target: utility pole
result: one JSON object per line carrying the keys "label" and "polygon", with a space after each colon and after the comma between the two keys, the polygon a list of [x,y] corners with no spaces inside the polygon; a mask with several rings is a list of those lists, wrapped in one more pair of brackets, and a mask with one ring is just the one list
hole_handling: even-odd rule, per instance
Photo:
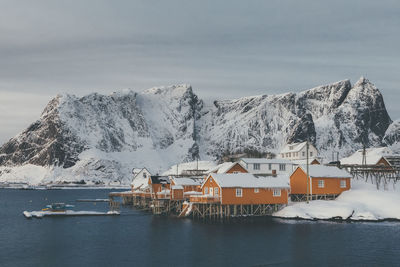
{"label": "utility pole", "polygon": [[307,205],[309,202],[310,187],[309,174],[309,144],[307,139],[306,144],[306,166],[307,182],[307,197],[306,195]]}
{"label": "utility pole", "polygon": [[365,166],[366,164],[366,146],[364,143],[363,147],[362,156],[362,165]]}

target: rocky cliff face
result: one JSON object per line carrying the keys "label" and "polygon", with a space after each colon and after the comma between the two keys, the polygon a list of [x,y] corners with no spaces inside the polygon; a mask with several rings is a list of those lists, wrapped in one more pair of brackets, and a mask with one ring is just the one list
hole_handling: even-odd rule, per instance
{"label": "rocky cliff face", "polygon": [[129,91],[114,93],[107,96],[94,93],[80,98],[72,95],[58,95],[46,107],[40,119],[0,148],[0,180],[10,180],[14,169],[28,164],[43,166],[47,170],[41,181],[71,181],[84,179],[94,182],[106,182],[115,181],[126,184],[129,180],[131,168],[145,166],[154,172],[158,172],[177,162],[193,160],[198,157],[205,159],[215,159],[225,153],[233,153],[248,149],[264,152],[271,151],[276,153],[287,142],[295,142],[309,140],[314,143],[323,155],[331,155],[332,151],[339,152],[344,156],[361,147],[364,142],[367,146],[396,145],[399,141],[399,121],[392,124],[385,108],[383,98],[378,89],[365,78],[361,78],[354,86],[347,80],[311,89],[297,94],[293,93],[248,97],[232,100],[216,101],[210,106],[206,106],[193,92],[191,87],[187,85],[153,88],[140,93]]}

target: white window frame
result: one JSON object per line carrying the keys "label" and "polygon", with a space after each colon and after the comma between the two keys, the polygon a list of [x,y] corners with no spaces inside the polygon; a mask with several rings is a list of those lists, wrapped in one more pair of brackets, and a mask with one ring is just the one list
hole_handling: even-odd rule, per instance
{"label": "white window frame", "polygon": [[208,193],[208,187],[205,187],[204,190],[204,194],[207,195]]}
{"label": "white window frame", "polygon": [[286,171],[286,164],[279,164],[279,171]]}
{"label": "white window frame", "polygon": [[238,171],[234,171],[233,174],[238,174],[240,172]]}
{"label": "white window frame", "polygon": [[236,197],[243,197],[243,192],[242,188],[236,188]]}
{"label": "white window frame", "polygon": [[273,189],[273,197],[280,197],[281,195],[281,189]]}
{"label": "white window frame", "polygon": [[215,187],[214,190],[214,195],[217,196],[219,195],[219,191],[218,187]]}
{"label": "white window frame", "polygon": [[304,150],[302,153],[302,157],[305,157],[306,156]]}
{"label": "white window frame", "polygon": [[259,188],[254,188],[254,193],[259,193]]}
{"label": "white window frame", "polygon": [[310,152],[310,157],[314,156],[313,155],[313,152],[311,150]]}
{"label": "white window frame", "polygon": [[269,163],[268,168],[270,170],[272,170],[272,163]]}
{"label": "white window frame", "polygon": [[214,195],[213,192],[213,187],[210,187],[209,189],[209,193],[212,197]]}
{"label": "white window frame", "polygon": [[256,170],[260,170],[260,163],[254,163],[253,165],[253,169]]}
{"label": "white window frame", "polygon": [[347,181],[345,180],[340,180],[340,188],[346,188],[347,186]]}
{"label": "white window frame", "polygon": [[323,180],[318,180],[318,188],[325,188],[325,181]]}

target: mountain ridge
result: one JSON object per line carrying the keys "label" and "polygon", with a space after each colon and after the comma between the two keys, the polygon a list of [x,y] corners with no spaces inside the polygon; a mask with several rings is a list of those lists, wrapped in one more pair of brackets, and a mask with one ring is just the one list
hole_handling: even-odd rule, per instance
{"label": "mountain ridge", "polygon": [[39,119],[18,135],[0,147],[0,181],[9,180],[14,168],[29,164],[36,166],[41,166],[47,170],[42,179],[43,181],[86,180],[93,182],[106,182],[115,181],[126,183],[130,180],[130,168],[146,166],[153,172],[161,172],[177,162],[191,161],[197,158],[208,160],[217,159],[227,153],[235,153],[248,149],[263,152],[277,153],[286,142],[296,142],[308,139],[317,146],[323,156],[327,158],[334,151],[340,151],[343,157],[364,145],[371,146],[389,145],[397,148],[400,137],[397,133],[399,122],[393,122],[386,110],[382,94],[368,79],[361,77],[353,86],[348,79],[316,87],[296,93],[252,96],[229,100],[215,100],[212,106],[207,106],[193,91],[191,85],[185,84],[150,88],[139,93],[127,90],[105,95],[94,93],[81,97],[68,94],[59,94],[48,103]]}

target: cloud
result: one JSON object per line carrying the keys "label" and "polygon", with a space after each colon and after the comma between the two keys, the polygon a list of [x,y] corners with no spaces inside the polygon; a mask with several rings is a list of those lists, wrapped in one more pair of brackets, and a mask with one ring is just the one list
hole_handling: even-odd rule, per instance
{"label": "cloud", "polygon": [[[348,78],[356,80],[362,75],[366,76],[381,89],[392,117],[397,119],[400,115],[397,103],[400,99],[397,86],[400,82],[399,49],[400,5],[398,1],[211,1],[113,1],[99,0],[58,2],[60,1],[2,1],[0,12],[0,89],[3,97],[8,93],[13,105],[7,107],[9,119],[3,116],[0,124],[6,137],[0,137],[0,142],[16,134],[26,123],[28,118],[34,120],[29,114],[39,114],[45,105],[44,100],[62,91],[82,95],[95,91],[107,93],[124,88],[139,90],[155,86],[189,82],[201,97],[212,98],[228,98],[259,94],[267,94],[297,91]],[[23,115],[13,115],[13,108],[26,110],[29,97],[37,95],[41,99]]]}

